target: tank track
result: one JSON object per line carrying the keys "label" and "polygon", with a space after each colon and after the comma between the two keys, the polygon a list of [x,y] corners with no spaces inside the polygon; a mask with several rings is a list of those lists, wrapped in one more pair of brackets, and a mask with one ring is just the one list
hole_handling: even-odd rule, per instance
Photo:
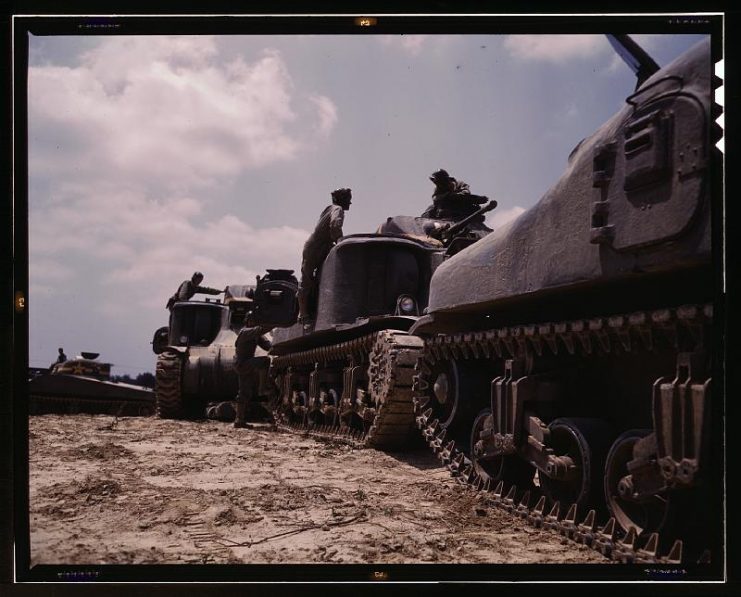
{"label": "tank track", "polygon": [[354,402],[344,390],[340,408],[350,409],[357,417],[365,422],[362,429],[340,424],[313,426],[305,422],[291,421],[282,405],[290,398],[282,388],[273,410],[277,429],[329,440],[340,440],[356,447],[367,447],[385,450],[402,449],[414,436],[415,415],[412,399],[412,387],[416,362],[423,348],[423,340],[401,331],[383,330],[353,340],[283,356],[275,357],[271,365],[272,376],[283,373],[293,367],[310,367],[317,363],[333,366],[337,369],[345,366],[349,361],[367,366],[368,376],[367,400]]}
{"label": "tank track", "polygon": [[[547,504],[547,497],[536,487],[520,490],[515,485],[507,486],[502,481],[495,487],[478,476],[469,457],[451,441],[445,441],[446,431],[434,417],[432,408],[427,408],[429,400],[425,393],[432,381],[424,379],[424,372],[433,361],[446,358],[465,359],[483,357],[512,358],[525,343],[539,356],[547,346],[554,355],[561,349],[573,354],[578,347],[590,354],[598,341],[608,351],[610,341],[620,343],[626,351],[635,340],[651,350],[653,335],[663,333],[674,339],[680,325],[696,334],[699,326],[712,321],[712,304],[698,306],[693,305],[593,319],[508,327],[477,332],[440,335],[426,339],[424,356],[419,359],[414,382],[416,425],[431,450],[460,484],[480,493],[482,501],[540,528],[553,531],[577,543],[586,545],[608,558],[622,563],[679,565],[682,561],[683,540],[677,537],[666,555],[659,555],[660,536],[655,532],[645,538],[637,537],[633,526],[627,534],[617,524],[614,518],[598,522],[596,510],[590,510],[582,519],[575,504]],[[706,549],[699,561],[710,561],[710,551]]]}
{"label": "tank track", "polygon": [[185,416],[181,392],[182,362],[180,355],[174,352],[165,351],[158,356],[155,377],[155,393],[156,413],[159,418],[179,419]]}
{"label": "tank track", "polygon": [[92,399],[84,396],[55,396],[32,394],[29,397],[29,413],[33,415],[47,413],[70,414],[84,413],[93,414],[108,414],[118,416],[152,416],[155,412],[154,403],[150,404],[138,401]]}

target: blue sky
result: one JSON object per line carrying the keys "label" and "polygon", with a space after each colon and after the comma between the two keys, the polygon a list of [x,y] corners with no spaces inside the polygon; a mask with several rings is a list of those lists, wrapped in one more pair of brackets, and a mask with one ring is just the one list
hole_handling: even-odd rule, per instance
{"label": "blue sky", "polygon": [[[269,266],[299,269],[301,247],[334,188],[352,187],[353,204],[345,219],[345,234],[374,231],[386,217],[399,214],[418,215],[429,205],[432,185],[427,176],[441,167],[470,185],[472,192],[498,199],[499,206],[487,220],[494,227],[532,207],[564,169],[569,151],[621,107],[636,81],[602,35],[475,35],[317,36],[267,36],[29,37],[29,267],[30,365],[48,366],[62,345],[70,357],[82,351],[96,351],[120,374],[155,370],[150,344],[153,331],[167,322],[166,299],[196,269],[204,272],[208,286],[250,283]],[[663,66],[701,39],[701,35],[638,35],[633,37]]]}

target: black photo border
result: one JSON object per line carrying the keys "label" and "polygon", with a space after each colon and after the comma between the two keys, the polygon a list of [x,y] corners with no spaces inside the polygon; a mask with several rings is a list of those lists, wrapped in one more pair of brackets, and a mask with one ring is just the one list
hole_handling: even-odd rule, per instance
{"label": "black photo border", "polygon": [[[8,533],[3,523],[0,539],[2,581],[14,582],[179,583],[247,582],[264,583],[304,582],[367,583],[422,582],[428,581],[485,583],[517,581],[540,582],[598,582],[645,581],[655,590],[691,591],[695,581],[716,581],[702,586],[702,593],[723,591],[715,582],[723,580],[733,553],[722,536],[716,540],[725,544],[724,557],[709,565],[685,566],[672,575],[670,567],[635,565],[575,565],[387,564],[167,565],[43,565],[30,568],[30,548],[28,498],[28,419],[26,377],[28,362],[28,310],[17,303],[18,296],[28,297],[28,233],[26,107],[27,34],[49,35],[248,34],[282,34],[479,33],[605,33],[606,26],[614,33],[710,33],[714,60],[723,55],[722,44],[730,24],[712,3],[685,12],[660,10],[658,15],[642,13],[594,15],[551,9],[561,14],[488,16],[478,8],[437,2],[437,11],[395,14],[384,10],[340,12],[328,6],[324,12],[313,6],[311,17],[299,7],[278,10],[267,8],[259,15],[249,10],[250,16],[237,16],[233,9],[212,5],[208,13],[232,16],[215,16],[164,9],[148,14],[151,8],[134,6],[115,11],[116,16],[78,16],[74,14],[98,15],[106,6],[90,6],[61,15],[57,6],[48,2],[19,7],[10,18],[13,84],[14,92],[8,107],[14,158],[9,188],[12,195],[8,246],[11,257],[6,294],[11,306],[2,310],[10,332],[2,345],[11,369],[0,381],[11,401],[0,401],[0,432],[5,449],[0,471],[0,510],[10,504]],[[718,354],[725,354],[731,316],[730,293],[722,293],[724,273],[729,284],[734,282],[716,258],[717,301],[715,323]],[[720,158],[715,150],[713,188],[724,188],[727,196],[733,183],[727,182]],[[713,229],[716,256],[722,249],[717,242],[727,229],[728,210],[723,218],[715,211]],[[715,432],[723,437],[725,407],[714,415]],[[717,478],[723,478],[725,467],[723,445],[715,461]],[[376,16],[376,26],[360,28],[354,19],[359,16]],[[723,362],[713,376],[726,380]],[[669,575],[647,573],[647,568],[668,570]],[[726,82],[726,106],[734,98]],[[494,6],[488,13],[502,15]],[[717,14],[696,17],[697,12]],[[724,72],[729,76],[729,59]],[[710,507],[723,507],[720,501]]]}

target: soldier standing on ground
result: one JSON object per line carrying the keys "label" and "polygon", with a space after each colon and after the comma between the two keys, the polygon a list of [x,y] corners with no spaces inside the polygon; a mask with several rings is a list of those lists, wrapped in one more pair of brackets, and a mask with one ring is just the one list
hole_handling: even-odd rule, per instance
{"label": "soldier standing on ground", "polygon": [[255,357],[255,352],[258,346],[267,351],[271,346],[270,329],[255,324],[253,313],[248,311],[244,322],[245,326],[241,329],[235,342],[235,354],[233,366],[238,375],[239,390],[237,396],[237,403],[234,427],[239,428],[250,428],[246,421],[247,410],[257,396],[259,389],[261,373],[265,373],[270,362],[264,357]]}
{"label": "soldier standing on ground", "polygon": [[175,294],[169,298],[166,307],[167,309],[171,309],[176,302],[189,300],[197,293],[216,295],[226,291],[211,288],[200,285],[203,280],[203,274],[200,272],[195,272],[190,280],[185,280],[179,287]]}
{"label": "soldier standing on ground", "polygon": [[309,298],[315,289],[317,270],[321,265],[336,242],[343,236],[342,227],[344,220],[344,212],[350,209],[352,195],[350,188],[342,188],[331,192],[332,204],[323,210],[314,231],[307,240],[303,249],[301,272],[301,280],[298,293],[299,311],[299,322],[305,321],[309,315]]}

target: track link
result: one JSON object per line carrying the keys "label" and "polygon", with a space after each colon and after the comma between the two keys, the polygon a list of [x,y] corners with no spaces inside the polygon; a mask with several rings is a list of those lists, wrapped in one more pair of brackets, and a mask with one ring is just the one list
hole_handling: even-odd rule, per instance
{"label": "track link", "polygon": [[[546,348],[556,355],[560,349],[573,354],[578,347],[589,355],[598,346],[607,353],[617,342],[628,352],[633,342],[640,342],[650,350],[657,334],[662,334],[675,346],[680,328],[693,335],[698,334],[701,327],[712,321],[712,305],[690,306],[593,319],[508,327],[477,332],[440,335],[426,339],[424,356],[418,361],[414,385],[415,390],[414,405],[417,427],[432,451],[460,484],[474,491],[481,491],[482,501],[540,528],[553,531],[575,542],[589,546],[609,559],[624,563],[670,564],[675,565],[682,563],[684,541],[677,537],[667,553],[659,554],[660,537],[657,532],[640,538],[633,527],[626,533],[617,524],[614,518],[598,522],[596,511],[579,512],[576,504],[549,503],[547,498],[537,487],[522,491],[514,485],[506,486],[503,481],[493,488],[475,472],[473,463],[453,441],[446,441],[446,431],[434,417],[426,394],[430,385],[424,374],[432,361],[447,358],[514,358],[526,346],[540,356]],[[699,561],[710,561],[710,551],[706,549]]]}
{"label": "track link", "polygon": [[414,436],[415,414],[412,400],[415,365],[424,345],[421,339],[400,331],[384,330],[334,345],[321,347],[275,358],[271,366],[273,376],[284,375],[290,368],[323,366],[332,369],[337,373],[350,362],[367,369],[367,388],[361,392],[366,398],[362,400],[350,395],[355,388],[343,388],[343,401],[339,408],[363,421],[363,428],[355,428],[339,422],[329,425],[312,425],[305,421],[294,421],[284,406],[290,400],[289,389],[283,388],[274,409],[274,416],[278,429],[328,440],[341,441],[357,447],[369,447],[384,450],[402,449]]}

